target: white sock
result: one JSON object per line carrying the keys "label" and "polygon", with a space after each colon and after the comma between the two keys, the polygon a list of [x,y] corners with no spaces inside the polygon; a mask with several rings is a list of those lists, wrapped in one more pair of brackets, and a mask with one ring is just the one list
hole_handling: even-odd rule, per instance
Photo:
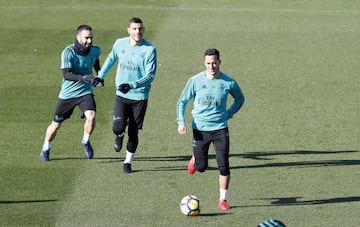
{"label": "white sock", "polygon": [[132,153],[128,151],[126,151],[126,157],[124,161],[124,163],[130,163],[131,164],[134,158],[135,154],[136,153]]}
{"label": "white sock", "polygon": [[51,143],[46,140],[45,139],[42,149],[43,150],[45,151],[50,149],[51,147]]}
{"label": "white sock", "polygon": [[90,136],[89,134],[85,133],[84,134],[82,139],[82,143],[85,144],[87,144],[89,140]]}
{"label": "white sock", "polygon": [[228,190],[226,189],[221,189],[220,187],[220,200],[224,199],[227,200],[227,198]]}

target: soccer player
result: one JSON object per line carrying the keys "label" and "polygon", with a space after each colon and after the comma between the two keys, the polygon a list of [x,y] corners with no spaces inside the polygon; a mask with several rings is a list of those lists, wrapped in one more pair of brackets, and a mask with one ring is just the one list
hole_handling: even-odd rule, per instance
{"label": "soccer player", "polygon": [[100,63],[99,58],[100,52],[100,48],[92,44],[93,40],[93,33],[92,28],[88,25],[81,25],[77,27],[75,43],[69,45],[62,51],[61,58],[61,66],[63,77],[62,83],[52,122],[51,123],[46,130],[45,139],[40,155],[40,160],[45,161],[49,161],[51,145],[56,135],[62,124],[62,122],[71,117],[73,110],[77,105],[81,111],[81,118],[85,118],[84,132],[82,139],[82,144],[84,149],[85,155],[87,159],[92,159],[94,154],[93,149],[90,143],[90,137],[95,127],[96,105],[94,98],[92,85],[95,81],[98,85],[102,82],[99,78],[94,81],[93,74],[93,67],[96,73],[100,70]]}
{"label": "soccer player", "polygon": [[[230,178],[229,155],[229,138],[228,121],[242,106],[244,102],[244,96],[239,86],[235,80],[220,70],[220,52],[216,49],[207,49],[204,54],[204,62],[206,70],[199,73],[189,79],[178,100],[177,105],[177,115],[178,133],[182,135],[187,132],[185,120],[186,104],[193,99],[193,104],[192,115],[193,119],[192,123],[193,133],[193,154],[188,164],[188,173],[193,175],[196,171],[203,172],[208,168],[208,153],[210,144],[213,143],[215,149],[218,168],[220,174],[219,178],[220,196],[218,208],[222,210],[230,210],[227,200]],[[229,94],[233,97],[234,101],[231,106],[227,109],[227,99]]]}
{"label": "soccer player", "polygon": [[135,17],[130,19],[127,29],[129,36],[117,39],[114,43],[112,49],[104,62],[102,70],[99,71],[98,77],[102,81],[117,61],[118,63],[115,80],[116,88],[116,93],[114,106],[112,131],[115,135],[114,149],[117,153],[122,149],[123,141],[125,134],[126,127],[129,126],[127,131],[128,137],[126,156],[122,166],[125,173],[132,173],[132,162],[139,143],[138,132],[142,129],[150,91],[152,83],[155,77],[157,66],[157,56],[155,46],[143,37],[145,30],[144,24],[140,18]]}

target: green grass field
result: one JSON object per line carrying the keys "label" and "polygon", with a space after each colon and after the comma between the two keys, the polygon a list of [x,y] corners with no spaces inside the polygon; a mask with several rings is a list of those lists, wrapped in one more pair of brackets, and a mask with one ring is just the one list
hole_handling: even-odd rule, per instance
{"label": "green grass field", "polygon": [[[89,1],[67,0],[56,2],[43,0],[13,1],[0,0],[0,57],[1,61],[0,82],[0,150],[0,226],[230,226],[253,227],[265,220],[272,218],[281,220],[288,226],[358,226],[360,222],[360,76],[360,2],[355,0],[307,0],[299,1],[279,0],[257,1],[245,0],[203,1],[197,0]],[[128,19],[137,15],[144,20],[146,29],[145,37],[157,45],[159,68],[153,87],[143,130],[140,133],[140,143],[133,166],[134,173],[126,176],[122,171],[123,152],[113,152],[113,135],[111,129],[114,94],[114,70],[106,77],[105,87],[95,90],[97,105],[97,127],[92,137],[96,157],[90,161],[85,159],[81,145],[83,123],[77,110],[69,121],[65,122],[52,146],[51,161],[47,163],[39,162],[39,154],[44,138],[45,129],[51,121],[62,77],[60,69],[60,54],[64,47],[74,41],[75,28],[82,23],[89,23],[94,29],[94,43],[102,48],[101,62],[104,61],[116,38],[127,35],[126,30]],[[221,51],[223,71],[234,77],[239,83],[246,97],[245,105],[230,122],[232,175],[229,199],[232,210],[225,213],[217,209],[218,192],[218,174],[212,149],[209,169],[205,173],[188,176],[186,167],[191,151],[191,132],[185,136],[178,136],[175,120],[176,101],[188,78],[204,69],[202,53],[207,47],[216,47]],[[199,197],[203,202],[202,216],[189,218],[180,213],[179,204],[182,197],[190,193]]]}

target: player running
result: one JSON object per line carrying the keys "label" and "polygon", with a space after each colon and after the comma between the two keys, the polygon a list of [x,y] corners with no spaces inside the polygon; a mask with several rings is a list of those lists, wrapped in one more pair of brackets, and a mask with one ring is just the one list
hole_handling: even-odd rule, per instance
{"label": "player running", "polygon": [[98,84],[103,82],[98,78],[94,80],[93,75],[93,67],[96,73],[100,70],[100,61],[99,63],[100,48],[92,44],[93,38],[92,28],[88,25],[80,25],[77,29],[75,43],[68,46],[64,49],[61,55],[61,67],[63,74],[63,78],[61,88],[52,122],[47,128],[45,138],[40,155],[40,160],[45,161],[49,161],[51,145],[64,120],[70,118],[76,106],[80,107],[81,113],[81,118],[85,118],[84,131],[82,141],[83,148],[87,159],[92,159],[94,154],[93,148],[90,143],[90,137],[95,127],[96,105],[93,93],[93,83]]}
{"label": "player running", "polygon": [[138,134],[140,129],[142,129],[152,82],[155,78],[157,63],[156,47],[147,40],[143,38],[145,28],[140,18],[135,17],[130,19],[127,29],[129,36],[117,39],[114,43],[112,49],[104,62],[102,70],[99,71],[99,78],[104,79],[116,62],[118,62],[115,81],[117,89],[116,92],[113,116],[113,124],[112,129],[115,135],[114,149],[117,153],[122,149],[123,141],[125,134],[126,127],[128,126],[127,135],[128,133],[128,140],[126,150],[126,156],[122,166],[125,173],[132,173],[132,164],[139,142]]}
{"label": "player running", "polygon": [[[193,119],[192,123],[193,133],[193,154],[188,164],[188,174],[194,174],[196,170],[203,173],[208,168],[208,153],[210,144],[213,143],[216,154],[216,159],[220,175],[219,177],[220,197],[218,208],[222,210],[230,210],[227,200],[230,178],[229,155],[229,138],[228,121],[242,106],[244,102],[244,96],[240,88],[235,80],[226,74],[220,71],[220,52],[216,49],[207,49],[204,54],[204,63],[207,70],[197,74],[189,79],[177,103],[177,115],[178,133],[182,135],[187,132],[185,121],[185,113],[188,102],[193,99],[193,106],[192,113]],[[232,104],[227,110],[227,98],[229,94],[235,99]]]}

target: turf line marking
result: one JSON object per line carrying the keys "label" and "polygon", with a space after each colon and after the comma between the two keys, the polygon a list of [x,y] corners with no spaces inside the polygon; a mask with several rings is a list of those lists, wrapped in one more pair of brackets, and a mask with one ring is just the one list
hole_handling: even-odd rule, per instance
{"label": "turf line marking", "polygon": [[[102,10],[117,9],[147,9],[170,10],[196,11],[202,10],[203,11],[218,11],[220,8],[205,7],[201,8],[195,7],[193,8],[189,7],[167,6],[124,6],[120,5],[111,7],[107,6],[91,6],[87,7],[81,6],[1,6],[0,9],[76,9],[74,10],[81,9],[98,9]],[[235,12],[263,12],[286,13],[307,13],[314,14],[321,13],[328,14],[333,13],[346,14],[350,13],[355,14],[360,14],[360,10],[338,10],[304,9],[271,9],[263,8],[265,9],[247,8],[233,8],[225,7],[220,9],[224,11]]]}

